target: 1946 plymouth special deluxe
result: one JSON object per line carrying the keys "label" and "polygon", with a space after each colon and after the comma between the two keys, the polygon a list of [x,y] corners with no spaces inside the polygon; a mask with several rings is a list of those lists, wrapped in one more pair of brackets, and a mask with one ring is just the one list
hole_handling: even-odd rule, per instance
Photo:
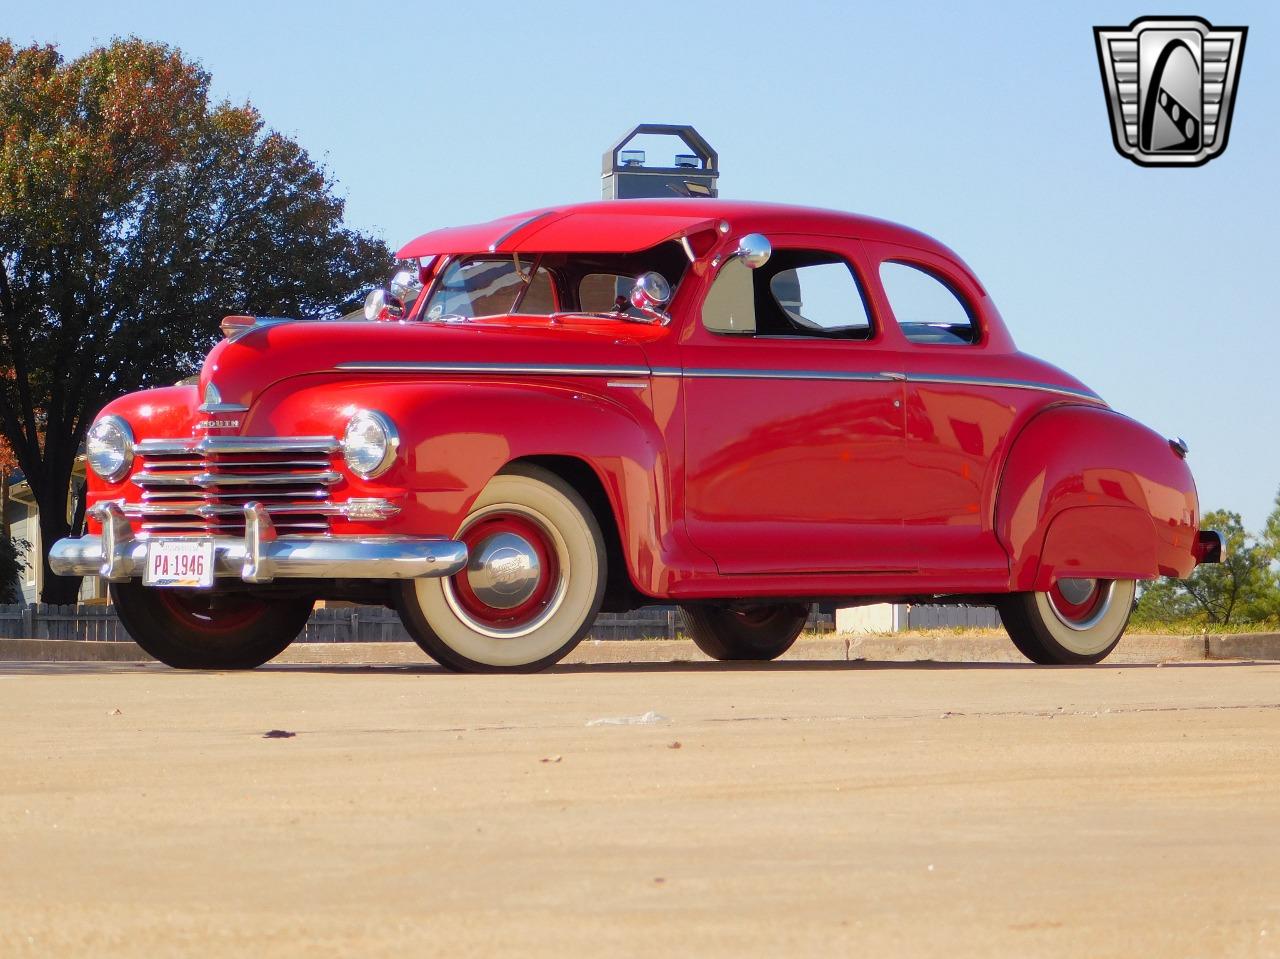
{"label": "1946 plymouth special deluxe", "polygon": [[399,251],[408,268],[366,302],[367,322],[310,323],[230,316],[196,383],[120,397],[104,409],[87,435],[89,529],[84,537],[58,541],[50,556],[55,572],[105,576],[126,629],[154,657],[179,668],[250,668],[272,659],[297,636],[317,598],[390,604],[426,652],[452,670],[537,670],[573,649],[601,609],[620,611],[656,602],[681,604],[696,643],[715,659],[773,659],[794,642],[813,602],[947,601],[996,605],[1016,646],[1036,663],[1097,663],[1119,642],[1141,580],[1186,574],[1222,556],[1219,534],[1201,530],[1185,442],[1165,439],[1115,411],[1074,377],[1018,351],[979,279],[948,249],[919,232],[866,217],[788,206],[672,198],[573,205],[425,234]]}

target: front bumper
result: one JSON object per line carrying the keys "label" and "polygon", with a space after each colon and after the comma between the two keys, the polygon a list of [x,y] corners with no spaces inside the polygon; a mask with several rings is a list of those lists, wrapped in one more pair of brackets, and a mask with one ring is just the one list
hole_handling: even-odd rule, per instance
{"label": "front bumper", "polygon": [[[468,559],[466,544],[443,537],[379,536],[277,536],[266,509],[259,502],[245,505],[245,537],[189,537],[201,540],[212,540],[214,547],[214,575],[218,578],[237,578],[249,583],[269,583],[276,579],[402,579],[449,576],[464,570]],[[116,582],[142,577],[147,561],[148,540],[136,538],[128,518],[116,502],[95,506],[93,516],[102,523],[103,534],[57,540],[48,558],[53,572],[60,575],[94,575]]]}

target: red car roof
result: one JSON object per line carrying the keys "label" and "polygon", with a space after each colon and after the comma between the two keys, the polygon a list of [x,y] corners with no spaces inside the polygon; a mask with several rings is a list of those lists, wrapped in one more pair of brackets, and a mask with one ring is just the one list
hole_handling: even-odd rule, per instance
{"label": "red car roof", "polygon": [[870,217],[813,208],[726,200],[672,198],[659,200],[613,200],[553,207],[509,216],[486,223],[446,228],[427,233],[405,245],[398,254],[402,259],[447,253],[470,253],[637,252],[667,241],[716,227],[723,220],[735,235],[753,231],[793,232],[844,235],[884,239],[933,250],[954,257],[946,248],[919,232]]}

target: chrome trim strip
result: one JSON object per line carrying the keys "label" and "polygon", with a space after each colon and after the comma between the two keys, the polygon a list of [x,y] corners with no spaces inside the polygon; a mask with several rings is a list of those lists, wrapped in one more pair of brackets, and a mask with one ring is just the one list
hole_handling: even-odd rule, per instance
{"label": "chrome trim strip", "polygon": [[446,362],[357,361],[336,364],[335,369],[340,371],[359,372],[463,373],[492,374],[518,374],[584,376],[649,376],[651,371],[646,367],[631,367],[608,365],[572,365],[533,363],[525,364]]}
{"label": "chrome trim strip", "polygon": [[237,413],[247,412],[250,408],[246,405],[231,403],[210,403],[206,402],[197,407],[197,412],[218,414]]}
{"label": "chrome trim strip", "polygon": [[542,219],[563,211],[557,210],[548,210],[525,219],[501,235],[489,245],[488,252],[495,253],[502,244],[524,228]]}
{"label": "chrome trim strip", "polygon": [[155,473],[145,470],[133,477],[133,482],[140,487],[151,486],[198,486],[202,488],[215,488],[220,486],[291,485],[301,486],[334,484],[342,477],[334,471],[266,474],[222,474],[182,471]]}
{"label": "chrome trim strip", "polygon": [[222,436],[204,438],[200,440],[164,439],[150,439],[137,442],[135,449],[141,455],[156,455],[194,453],[266,453],[294,452],[301,453],[334,453],[340,448],[337,438],[326,436],[275,437],[260,437]]}
{"label": "chrome trim strip", "polygon": [[[270,515],[313,515],[336,516],[361,520],[381,520],[399,514],[400,507],[386,500],[377,498],[355,498],[337,504],[326,500],[313,503],[289,503],[278,505],[265,503],[264,507]],[[179,503],[120,503],[119,507],[126,517],[149,521],[153,519],[160,520],[165,517],[197,517],[208,518],[243,514],[243,505],[211,504],[197,499]],[[245,495],[261,496],[257,492]]]}
{"label": "chrome trim strip", "polygon": [[1103,402],[1099,396],[1093,392],[1039,382],[990,377],[970,377],[957,375],[939,374],[916,375],[911,374],[906,377],[909,382],[945,385],[965,385],[1020,389],[1046,392]]}
{"label": "chrome trim strip", "polygon": [[425,363],[392,361],[354,361],[335,365],[339,371],[381,372],[415,372],[554,375],[679,377],[693,379],[756,379],[873,382],[898,381],[944,385],[967,385],[1040,391],[1104,403],[1098,395],[1090,391],[1040,382],[992,377],[974,377],[944,374],[908,374],[891,371],[873,373],[817,370],[737,369],[684,369],[677,367],[656,367],[652,368],[596,365],[566,366],[551,364],[455,363],[451,362]]}
{"label": "chrome trim strip", "polygon": [[895,379],[892,375],[885,373],[876,373],[841,371],[785,370],[745,370],[723,369],[703,369],[699,370],[686,370],[676,373],[665,373],[661,375],[681,375],[685,378],[698,379],[746,379],[801,380],[809,381],[818,380],[868,382],[883,382]]}
{"label": "chrome trim strip", "polygon": [[[297,490],[286,489],[275,491],[268,489],[257,489],[250,491],[233,492],[223,491],[218,495],[224,500],[247,497],[262,499],[277,498],[303,500],[309,498],[321,501],[327,500],[330,494],[329,489]],[[143,502],[152,502],[168,500],[204,501],[202,492],[186,489],[178,490],[145,490],[141,497]]]}

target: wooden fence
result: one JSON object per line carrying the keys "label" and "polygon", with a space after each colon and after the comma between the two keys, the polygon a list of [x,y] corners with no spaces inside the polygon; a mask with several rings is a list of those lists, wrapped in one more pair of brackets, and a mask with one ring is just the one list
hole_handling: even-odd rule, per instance
{"label": "wooden fence", "polygon": [[[0,638],[31,638],[65,640],[128,641],[128,636],[111,606],[103,605],[0,605]],[[314,609],[300,642],[404,642],[411,641],[394,610],[374,606],[330,606]],[[683,619],[676,606],[653,606],[623,614],[600,614],[587,638],[598,640],[676,639],[685,637]],[[935,606],[913,606],[908,611],[907,626],[913,629],[999,626],[995,610],[979,607]],[[835,628],[832,614],[819,613],[814,606],[807,629],[817,632],[832,632]]]}

